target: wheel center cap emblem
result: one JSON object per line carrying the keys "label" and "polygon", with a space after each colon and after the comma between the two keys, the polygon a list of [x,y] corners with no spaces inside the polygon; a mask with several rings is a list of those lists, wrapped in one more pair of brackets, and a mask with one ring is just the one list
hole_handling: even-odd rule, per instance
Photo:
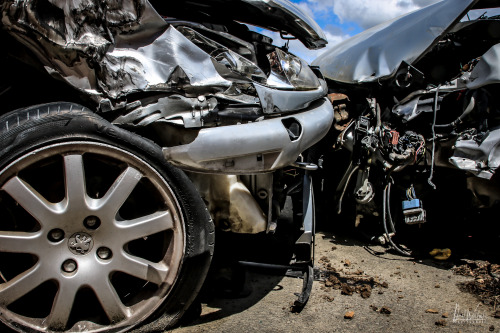
{"label": "wheel center cap emblem", "polygon": [[94,243],[92,237],[88,234],[83,232],[79,232],[74,234],[69,238],[68,244],[69,250],[73,253],[79,255],[84,255],[88,253],[92,248]]}

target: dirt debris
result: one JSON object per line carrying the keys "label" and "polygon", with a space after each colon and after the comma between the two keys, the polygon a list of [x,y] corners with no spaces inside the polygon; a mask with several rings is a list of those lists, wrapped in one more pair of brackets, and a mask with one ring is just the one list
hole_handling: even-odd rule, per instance
{"label": "dirt debris", "polygon": [[444,319],[439,319],[441,320],[437,320],[435,323],[436,326],[445,326],[447,325],[447,321]]}
{"label": "dirt debris", "polygon": [[[321,257],[319,263],[325,268],[321,273],[324,277],[324,285],[321,289],[326,292],[333,290],[340,290],[342,295],[351,296],[356,293],[360,295],[364,299],[368,298],[372,295],[373,289],[377,287],[382,288],[388,288],[388,282],[382,282],[376,277],[365,275],[364,271],[360,269],[353,272],[348,272],[344,273],[342,269],[337,270],[331,263],[329,259],[325,257]],[[340,262],[345,265],[352,266],[352,263],[347,259]]]}
{"label": "dirt debris", "polygon": [[434,314],[438,314],[439,312],[438,310],[434,309],[428,309],[424,312]]}
{"label": "dirt debris", "polygon": [[496,306],[499,302],[498,297],[500,294],[500,265],[496,264],[492,264],[487,261],[475,260],[464,260],[466,263],[462,265],[452,268],[453,272],[458,275],[473,277],[475,280],[461,283],[458,285],[461,290],[474,294],[486,305]]}
{"label": "dirt debris", "polygon": [[345,313],[344,316],[345,319],[351,319],[353,318],[355,314],[354,311],[349,311]]}
{"label": "dirt debris", "polygon": [[325,295],[323,297],[326,301],[331,302],[335,301],[334,300],[334,297],[333,296]]}
{"label": "dirt debris", "polygon": [[384,306],[380,308],[379,313],[389,315],[393,312],[392,311],[389,307],[385,306]]}

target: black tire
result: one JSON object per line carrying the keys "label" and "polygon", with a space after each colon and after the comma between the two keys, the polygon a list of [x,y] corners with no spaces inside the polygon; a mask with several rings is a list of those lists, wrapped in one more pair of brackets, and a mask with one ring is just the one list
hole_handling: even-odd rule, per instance
{"label": "black tire", "polygon": [[176,324],[199,292],[211,262],[214,244],[214,225],[199,194],[184,173],[166,162],[159,146],[148,140],[113,125],[82,106],[70,103],[52,103],[14,111],[0,117],[0,319],[7,326],[21,332],[81,332],[124,332],[134,328],[138,332],[162,331]]}

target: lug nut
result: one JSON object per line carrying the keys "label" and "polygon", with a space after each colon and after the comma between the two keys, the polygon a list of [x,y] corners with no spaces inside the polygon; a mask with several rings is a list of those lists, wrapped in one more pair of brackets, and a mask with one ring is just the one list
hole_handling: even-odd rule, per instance
{"label": "lug nut", "polygon": [[100,226],[101,222],[99,218],[95,216],[88,216],[84,221],[84,225],[86,228],[95,230],[96,229]]}
{"label": "lug nut", "polygon": [[112,252],[109,248],[105,247],[100,247],[97,251],[97,255],[100,259],[105,260],[107,260],[111,258],[112,256]]}
{"label": "lug nut", "polygon": [[48,235],[48,239],[53,242],[57,242],[63,239],[65,234],[63,230],[57,228],[50,231]]}
{"label": "lug nut", "polygon": [[67,259],[62,265],[62,270],[65,272],[70,273],[74,272],[77,268],[77,264],[74,260],[70,259]]}

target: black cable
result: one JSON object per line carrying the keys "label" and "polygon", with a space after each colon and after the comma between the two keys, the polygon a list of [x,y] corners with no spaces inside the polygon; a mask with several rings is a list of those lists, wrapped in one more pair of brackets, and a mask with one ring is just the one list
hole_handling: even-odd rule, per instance
{"label": "black cable", "polygon": [[[390,186],[390,181],[388,180],[383,192],[383,223],[384,229],[387,239],[391,245],[394,250],[405,256],[412,256],[412,254],[400,248],[393,242],[391,237],[388,231],[387,224],[387,208],[388,200],[390,200],[387,195],[387,191]],[[395,235],[395,230],[391,217],[391,227],[393,228],[393,232]]]}

